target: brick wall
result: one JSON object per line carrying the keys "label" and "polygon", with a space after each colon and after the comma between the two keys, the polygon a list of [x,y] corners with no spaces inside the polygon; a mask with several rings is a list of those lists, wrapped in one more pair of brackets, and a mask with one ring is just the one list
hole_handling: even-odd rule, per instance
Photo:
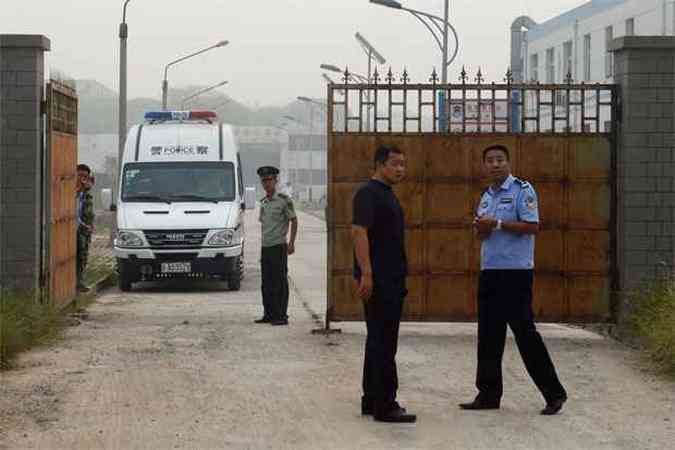
{"label": "brick wall", "polygon": [[37,35],[0,35],[0,212],[0,284],[5,288],[25,290],[36,290],[39,286],[42,221],[41,207],[42,139],[41,106],[44,88],[44,52],[50,50],[50,42],[46,37]]}
{"label": "brick wall", "polygon": [[675,187],[675,37],[644,37],[633,36],[616,39],[612,42],[611,49],[615,55],[615,79],[620,88],[621,99],[618,150],[618,254],[621,291],[627,292],[647,281],[672,272],[675,261],[675,230],[674,226]]}

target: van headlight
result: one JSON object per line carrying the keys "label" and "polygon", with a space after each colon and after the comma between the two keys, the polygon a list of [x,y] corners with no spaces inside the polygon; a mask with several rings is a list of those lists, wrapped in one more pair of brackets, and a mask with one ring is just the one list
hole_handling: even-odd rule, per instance
{"label": "van headlight", "polygon": [[240,240],[241,236],[239,229],[235,230],[231,229],[226,229],[218,231],[209,239],[208,244],[210,246],[231,246],[238,245]]}
{"label": "van headlight", "polygon": [[138,233],[129,231],[118,231],[114,243],[115,246],[123,248],[134,248],[143,246],[143,240],[142,236]]}

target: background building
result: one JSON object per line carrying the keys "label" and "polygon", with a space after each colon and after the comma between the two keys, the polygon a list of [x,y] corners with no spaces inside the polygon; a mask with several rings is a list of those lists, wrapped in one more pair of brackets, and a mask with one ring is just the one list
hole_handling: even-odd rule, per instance
{"label": "background building", "polygon": [[[614,83],[614,63],[612,53],[608,52],[608,45],[614,38],[636,35],[651,36],[675,34],[675,3],[671,0],[594,0],[540,24],[527,17],[517,18],[512,27],[512,65],[517,81],[529,81],[547,84],[565,83],[569,74],[574,83]],[[567,101],[581,101],[573,93],[557,92],[555,102],[559,108],[564,108]],[[587,124],[580,124],[580,111],[573,110],[574,129],[590,131]],[[588,96],[584,101],[587,111],[593,111],[596,104],[596,96]],[[541,124],[551,124],[550,110],[541,112]],[[609,127],[609,111],[602,111],[602,126]],[[608,100],[609,91],[600,95],[601,101]],[[531,115],[534,111],[526,108],[527,115]]]}

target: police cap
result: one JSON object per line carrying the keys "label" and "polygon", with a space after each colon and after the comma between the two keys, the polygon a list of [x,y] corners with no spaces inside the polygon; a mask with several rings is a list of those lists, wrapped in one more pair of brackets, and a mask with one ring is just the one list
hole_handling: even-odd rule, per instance
{"label": "police cap", "polygon": [[258,176],[261,177],[271,176],[275,176],[279,174],[279,170],[275,167],[271,166],[261,166],[257,171]]}

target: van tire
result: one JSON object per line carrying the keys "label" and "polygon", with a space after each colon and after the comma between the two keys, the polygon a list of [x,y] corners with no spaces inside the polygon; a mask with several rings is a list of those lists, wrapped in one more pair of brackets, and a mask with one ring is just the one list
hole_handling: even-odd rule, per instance
{"label": "van tire", "polygon": [[132,287],[132,282],[129,276],[130,275],[124,274],[123,272],[119,274],[118,275],[118,284],[119,290],[123,292],[127,292],[131,291]]}
{"label": "van tire", "polygon": [[228,287],[229,291],[239,291],[241,287],[242,272],[241,263],[242,261],[240,256],[235,262],[233,270],[227,277]]}
{"label": "van tire", "polygon": [[127,292],[132,290],[133,281],[129,268],[126,266],[129,264],[122,260],[118,259],[117,263],[118,279],[118,288],[123,292]]}

